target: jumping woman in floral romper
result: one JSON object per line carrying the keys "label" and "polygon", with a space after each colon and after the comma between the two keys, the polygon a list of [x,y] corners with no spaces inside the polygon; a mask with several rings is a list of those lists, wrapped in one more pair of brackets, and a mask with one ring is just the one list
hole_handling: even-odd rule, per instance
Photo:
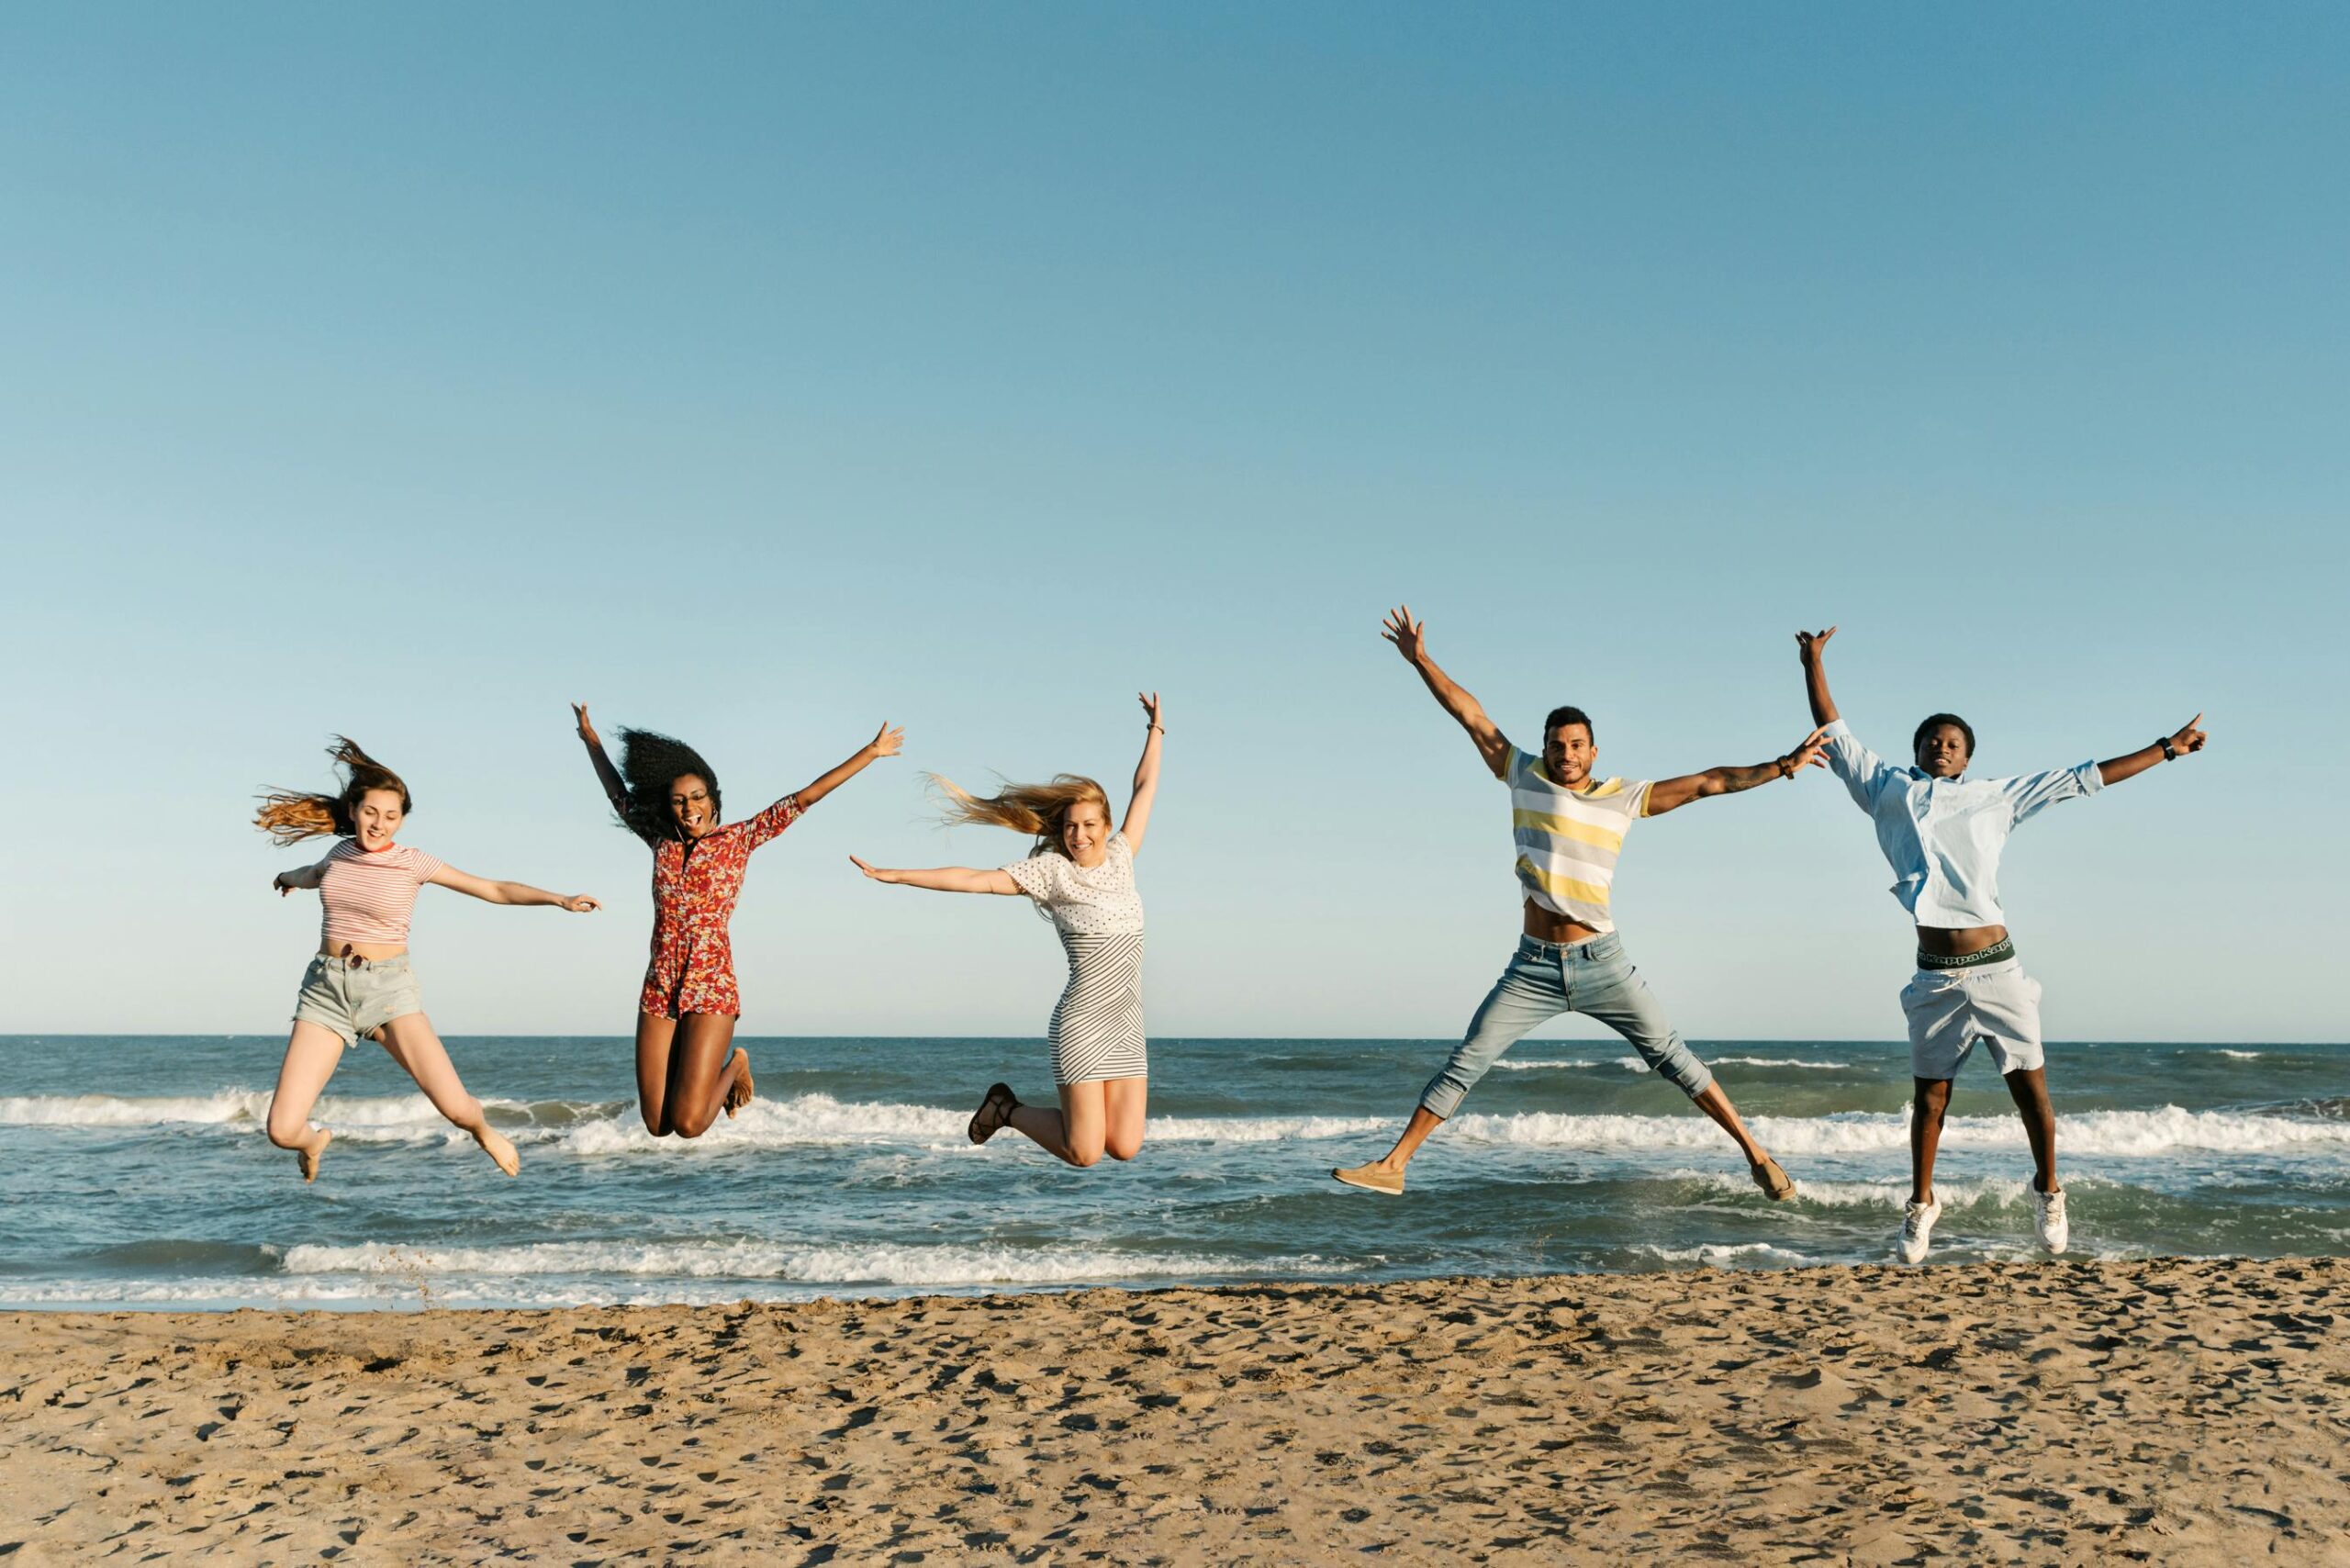
{"label": "jumping woman in floral romper", "polygon": [[900,753],[903,731],[884,724],[871,742],[816,780],[743,822],[722,825],[717,776],[692,747],[656,733],[623,728],[621,764],[615,769],[582,704],[574,704],[578,732],[621,823],[653,849],[655,916],[651,959],[639,999],[635,1058],[642,1117],[652,1135],[698,1138],[723,1111],[730,1116],[752,1100],[754,1085],[747,1051],[732,1044],[741,1008],[728,928],[752,851],[779,834],[803,812],[874,760]]}

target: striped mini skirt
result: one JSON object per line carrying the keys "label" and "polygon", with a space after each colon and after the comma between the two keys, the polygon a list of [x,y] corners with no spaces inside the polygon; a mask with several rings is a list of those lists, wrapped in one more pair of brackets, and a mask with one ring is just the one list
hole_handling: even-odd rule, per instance
{"label": "striped mini skirt", "polygon": [[1140,982],[1144,941],[1142,933],[1088,935],[1060,933],[1069,965],[1069,980],[1052,1016],[1049,1036],[1057,1085],[1147,1075]]}

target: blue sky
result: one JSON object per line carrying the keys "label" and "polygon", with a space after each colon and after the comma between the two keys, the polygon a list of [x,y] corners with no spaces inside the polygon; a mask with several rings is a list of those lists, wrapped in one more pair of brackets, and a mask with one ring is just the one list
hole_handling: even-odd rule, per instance
{"label": "blue sky", "polygon": [[[916,777],[1092,771],[1121,792],[1141,734],[1135,689],[1165,692],[1170,732],[1164,799],[1142,867],[1158,1034],[1455,1035],[1506,955],[1516,924],[1504,796],[1375,629],[1400,597],[1427,617],[1437,655],[1524,742],[1559,700],[1595,713],[1605,771],[1648,778],[1777,754],[1806,727],[1791,631],[1832,621],[1843,710],[1885,751],[1934,707],[1972,718],[1990,772],[2118,754],[2206,711],[2211,752],[2031,823],[2011,846],[2003,889],[2057,1039],[2350,1037],[2328,973],[2341,942],[2344,556],[2350,20],[2331,7],[11,7],[0,19],[0,709],[16,766],[0,770],[4,1031],[277,1031],[315,933],[315,905],[266,892],[284,854],[245,825],[254,790],[320,779],[325,735],[345,730],[407,774],[419,802],[406,838],[467,869],[604,896],[587,920],[426,893],[414,940],[431,1012],[449,1034],[626,1032],[648,924],[643,851],[606,822],[565,705],[683,734],[713,759],[736,814],[811,778],[889,719],[908,726],[909,759],[873,770],[757,857],[736,925],[750,1033],[1040,1033],[1061,975],[1048,929],[1016,904],[866,885],[845,861],[1001,863],[1017,840],[932,825]],[[1893,1037],[1909,940],[1864,819],[1821,774],[1642,825],[1617,883],[1628,946],[1695,1037]]]}

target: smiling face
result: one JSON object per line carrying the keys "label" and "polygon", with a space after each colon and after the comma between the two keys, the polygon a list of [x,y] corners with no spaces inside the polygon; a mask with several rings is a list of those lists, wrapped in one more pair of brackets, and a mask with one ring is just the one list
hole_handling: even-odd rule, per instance
{"label": "smiling face", "polygon": [[673,780],[669,790],[669,805],[674,820],[684,837],[689,840],[699,839],[717,826],[716,807],[706,781],[699,775],[685,774]]}
{"label": "smiling face", "polygon": [[390,790],[368,790],[352,811],[354,841],[363,851],[375,852],[390,847],[405,814],[401,792]]}
{"label": "smiling face", "polygon": [[1930,777],[1936,778],[1956,778],[1963,774],[1970,759],[1971,750],[1966,734],[1957,724],[1940,723],[1930,726],[1916,738],[1915,765]]}
{"label": "smiling face", "polygon": [[1070,807],[1062,825],[1061,846],[1067,856],[1080,866],[1090,868],[1100,863],[1106,851],[1106,845],[1111,830],[1104,802],[1089,798],[1080,801]]}
{"label": "smiling face", "polygon": [[1588,780],[1597,755],[1590,726],[1577,722],[1559,724],[1550,731],[1545,742],[1544,767],[1552,781],[1565,788],[1579,789]]}

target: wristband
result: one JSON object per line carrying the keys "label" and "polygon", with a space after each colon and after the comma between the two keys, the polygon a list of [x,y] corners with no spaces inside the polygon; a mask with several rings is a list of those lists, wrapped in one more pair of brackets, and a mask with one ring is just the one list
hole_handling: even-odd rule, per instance
{"label": "wristband", "polygon": [[2163,736],[2157,742],[2165,762],[2176,761],[2179,756],[2170,737]]}
{"label": "wristband", "polygon": [[1789,758],[1783,756],[1774,763],[1780,778],[1791,778],[1794,775],[1794,770],[1790,764]]}

